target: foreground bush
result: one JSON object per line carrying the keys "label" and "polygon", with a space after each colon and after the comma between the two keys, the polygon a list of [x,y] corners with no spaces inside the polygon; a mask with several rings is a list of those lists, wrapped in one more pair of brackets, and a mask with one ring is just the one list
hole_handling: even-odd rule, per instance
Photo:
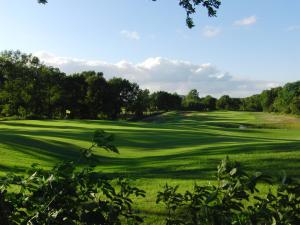
{"label": "foreground bush", "polygon": [[[103,131],[95,131],[92,146],[88,149],[82,150],[82,157],[75,162],[67,162],[56,165],[51,171],[38,168],[37,165],[33,165],[27,176],[19,176],[11,173],[4,178],[0,178],[0,225],[101,225],[138,224],[143,222],[142,218],[134,211],[132,197],[145,196],[144,191],[130,185],[127,179],[107,179],[102,175],[93,171],[93,164],[97,163],[93,154],[93,148],[99,147],[118,154],[118,150],[113,144],[113,136]],[[195,184],[193,192],[187,191],[183,194],[178,191],[178,186],[173,187],[166,185],[163,190],[157,194],[157,203],[163,203],[166,208],[166,225],[227,225],[231,224],[244,225],[260,224],[285,225],[300,225],[300,184],[284,176],[279,185],[272,186],[270,177],[264,176],[261,172],[250,175],[243,171],[239,163],[231,161],[226,157],[218,167],[216,185],[199,186]],[[269,192],[265,194],[259,193],[257,186],[258,182],[269,184]],[[82,167],[83,161],[87,166]]]}
{"label": "foreground bush", "polygon": [[113,136],[101,131],[95,132],[93,144],[90,149],[83,150],[81,159],[77,162],[68,162],[57,165],[50,171],[37,168],[36,165],[32,167],[27,176],[19,176],[12,174],[0,180],[0,225],[7,225],[24,224],[29,225],[70,225],[85,224],[89,225],[104,224],[123,224],[121,223],[136,224],[142,222],[141,218],[135,214],[132,208],[132,196],[144,196],[144,191],[131,186],[127,180],[120,178],[116,180],[109,180],[94,172],[92,166],[87,166],[82,169],[78,169],[79,163],[92,157],[92,148],[98,146],[110,151],[117,152],[117,148],[112,145]]}
{"label": "foreground bush", "polygon": [[222,225],[233,224],[246,225],[257,224],[288,225],[286,224],[295,225],[300,224],[300,184],[284,176],[279,186],[276,186],[274,191],[271,191],[271,185],[269,191],[266,196],[260,195],[257,186],[257,182],[271,182],[270,178],[259,173],[255,173],[254,175],[250,175],[243,171],[238,162],[233,162],[226,158],[221,163],[218,167],[217,178],[217,185],[201,186],[195,184],[193,192],[187,191],[183,194],[178,192],[178,186],[173,187],[166,185],[163,191],[158,193],[157,198],[157,203],[161,202],[165,204],[168,214],[166,220],[166,224],[171,225],[175,225],[183,224],[187,225],[206,224]]}

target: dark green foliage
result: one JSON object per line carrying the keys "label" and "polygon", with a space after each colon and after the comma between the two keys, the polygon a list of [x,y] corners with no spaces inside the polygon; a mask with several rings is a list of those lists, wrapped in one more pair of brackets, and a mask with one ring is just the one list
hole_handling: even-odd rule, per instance
{"label": "dark green foliage", "polygon": [[296,99],[299,97],[300,97],[300,81],[292,83],[288,83],[279,91],[278,96],[275,100],[274,102],[274,106],[275,110],[279,112],[290,113],[292,112],[291,106],[293,105],[293,110],[294,112],[300,109],[300,105],[296,106],[296,109],[294,104]]}
{"label": "dark green foliage", "polygon": [[159,92],[154,92],[150,97],[150,108],[154,111],[161,111],[178,110],[181,108],[182,100],[180,96],[175,93],[176,94],[171,94],[167,92],[163,91],[157,91]]}
{"label": "dark green foliage", "polygon": [[[267,90],[263,91],[260,95],[258,95],[260,99],[258,100],[257,98],[256,103],[257,107],[258,107],[258,102],[260,102],[262,110],[268,112],[278,112],[285,113],[300,114],[300,106],[299,102],[300,92],[300,81],[299,81],[292,83],[288,83],[282,87],[274,88]],[[254,97],[256,96],[251,96]],[[250,109],[245,109],[248,110]]]}
{"label": "dark green foliage", "polygon": [[[118,152],[117,148],[112,144],[114,139],[112,135],[101,130],[95,132],[92,141],[92,147],[83,150],[82,158],[76,162],[67,162],[59,164],[49,171],[41,169],[34,165],[25,177],[12,174],[0,179],[0,217],[1,225],[31,224],[35,225],[44,224],[88,225],[105,224],[140,224],[143,220],[133,209],[133,196],[145,196],[145,192],[135,187],[131,186],[128,180],[120,178],[112,180],[107,179],[103,174],[95,173],[92,166],[81,167],[83,163],[90,165],[92,158],[93,147],[101,147],[109,151]],[[270,183],[272,179],[258,172],[251,175],[245,172],[240,164],[226,158],[219,164],[216,176],[217,180],[215,185],[202,186],[195,184],[193,191],[187,191],[183,194],[178,191],[178,186],[173,187],[168,185],[157,196],[157,203],[164,203],[167,210],[166,224],[186,224],[190,225],[199,224],[221,225],[238,224],[242,225],[259,224],[276,224],[289,225],[299,224],[300,216],[300,184],[283,174],[281,181],[273,186],[269,186],[270,191],[265,195],[259,192],[258,182]]]}
{"label": "dark green foliage", "polygon": [[85,77],[86,87],[87,85],[86,96],[86,105],[88,109],[90,119],[91,118],[97,119],[99,112],[103,111],[105,107],[106,101],[105,101],[108,97],[107,95],[108,85],[104,77],[103,78],[103,73],[97,73],[93,71],[88,71],[90,72],[84,72],[80,74]]}
{"label": "dark green foliage", "polygon": [[262,106],[263,111],[267,112],[271,112],[275,110],[274,103],[274,102],[278,96],[278,94],[281,90],[283,88],[279,87],[281,88],[271,88],[273,89],[263,91],[260,95],[261,106]]}
{"label": "dark green foliage", "polygon": [[117,119],[121,117],[130,118],[142,118],[146,112],[151,112],[177,110],[211,111],[216,109],[223,110],[261,111],[300,114],[300,82],[289,83],[282,87],[265,90],[261,94],[243,98],[232,98],[227,95],[221,96],[218,100],[210,96],[199,98],[199,92],[195,89],[191,90],[186,96],[180,96],[176,93],[172,94],[164,91],[155,92],[151,94],[148,90],[141,90],[137,84],[121,78],[114,78],[107,80],[104,78],[103,73],[92,71],[87,71],[70,75],[67,76],[58,69],[41,64],[38,58],[31,55],[24,54],[18,51],[5,51],[0,54],[0,116],[7,117],[15,116],[19,118],[26,118],[30,119],[43,118],[66,118],[95,119],[102,118]]}
{"label": "dark green foliage", "polygon": [[258,182],[270,182],[270,178],[262,175],[261,173],[256,173],[252,175],[247,174],[241,167],[239,163],[231,161],[226,157],[218,167],[217,178],[217,185],[200,186],[195,184],[193,192],[187,191],[183,194],[178,192],[178,186],[173,187],[166,185],[163,191],[158,193],[157,198],[157,203],[162,202],[166,207],[168,214],[165,224],[185,224],[189,225],[198,224],[214,224],[218,225],[237,224],[293,224],[299,224],[300,220],[300,184],[285,177],[275,191],[271,191],[265,196],[259,193],[257,186]]}
{"label": "dark green foliage", "polygon": [[196,89],[192,89],[183,99],[182,104],[184,110],[188,110],[205,111],[211,111],[216,110],[217,99],[209,95],[203,98],[200,98],[199,95],[198,91]]}
{"label": "dark green foliage", "polygon": [[207,96],[203,98],[202,98],[201,102],[202,102],[206,111],[211,111],[216,110],[216,107],[217,99],[209,95]]}
{"label": "dark green foliage", "polygon": [[[194,23],[192,18],[190,16],[196,13],[196,7],[200,5],[207,9],[208,13],[208,16],[211,17],[216,16],[217,10],[220,6],[221,5],[221,1],[219,0],[179,0],[179,5],[185,9],[187,15],[186,19],[186,23],[189,28],[190,28],[194,27]],[[46,0],[38,0],[38,3],[43,4],[45,4],[49,2]],[[154,1],[158,1],[156,0],[151,0]]]}
{"label": "dark green foliage", "polygon": [[10,51],[5,51],[0,56],[0,75],[3,79],[0,89],[1,114],[5,116],[10,116],[17,115],[24,118],[27,117],[32,117],[36,116],[52,118],[56,116],[60,116],[62,113],[62,97],[61,99],[62,88],[61,83],[65,75],[57,69],[45,66],[39,63],[39,60],[31,55],[22,54],[22,53],[18,51],[14,52]]}
{"label": "dark green foliage", "polygon": [[129,111],[134,112],[135,116],[136,119],[143,117],[144,112],[148,112],[146,111],[150,110],[150,94],[149,90],[145,89],[147,90],[138,90],[138,92],[136,94],[135,99],[132,103],[128,108]]}
{"label": "dark green foliage", "polygon": [[103,77],[103,73],[97,73],[94,71],[86,71],[78,74],[68,75],[61,73],[58,69],[46,66],[40,63],[38,58],[31,55],[23,54],[21,52],[5,51],[0,54],[0,115],[5,116],[17,116],[21,118],[86,118],[95,119],[102,117],[116,119],[123,113],[131,113],[141,117],[150,108],[149,95],[149,91],[140,89],[138,85],[127,80],[119,78],[114,78],[108,81]]}
{"label": "dark green foliage", "polygon": [[109,99],[107,102],[108,109],[105,111],[108,116],[113,119],[117,119],[120,114],[122,111],[123,108],[125,112],[125,113],[130,111],[130,109],[134,109],[136,108],[132,107],[135,103],[136,98],[140,89],[139,90],[139,86],[135,83],[130,83],[128,80],[120,78],[112,78],[112,79],[108,81],[109,90],[108,91],[109,95]]}
{"label": "dark green foliage", "polygon": [[242,102],[242,110],[247,111],[262,111],[262,105],[260,95],[253,95],[253,96],[245,98],[243,98],[241,102]]}
{"label": "dark green foliage", "polygon": [[[0,225],[28,224],[37,225],[41,224],[62,225],[83,224],[87,225],[106,224],[137,224],[142,222],[142,218],[135,214],[132,205],[132,196],[145,196],[145,192],[135,187],[131,186],[128,180],[120,178],[113,180],[109,180],[102,175],[98,173],[93,172],[93,167],[89,166],[79,169],[77,163],[71,162],[66,162],[57,165],[51,171],[40,169],[34,164],[26,177],[10,174],[0,180]],[[90,159],[93,148],[98,146],[110,151],[118,152],[117,148],[112,144],[113,136],[102,131],[98,131],[94,133],[93,144],[90,148],[83,151],[83,157],[80,161]],[[11,188],[15,188],[13,192],[8,192]]]}
{"label": "dark green foliage", "polygon": [[217,109],[226,110],[232,110],[232,102],[233,102],[231,98],[229,97],[231,96],[225,95],[224,95],[218,99],[216,105]]}
{"label": "dark green foliage", "polygon": [[273,88],[269,90],[265,90],[260,94],[259,94],[244,98],[231,98],[227,95],[223,96],[217,100],[217,109],[226,110],[233,110],[254,111],[258,112],[262,111],[269,112],[275,112],[296,114],[300,114],[300,81],[292,83],[289,83],[282,87]]}
{"label": "dark green foliage", "polygon": [[118,149],[117,149],[113,143],[114,139],[114,135],[112,134],[110,134],[102,130],[97,130],[96,132],[95,130],[94,136],[92,141],[93,143],[92,147],[96,146],[115,153],[119,153]]}
{"label": "dark green foliage", "polygon": [[201,101],[201,100],[199,96],[199,92],[195,89],[193,89],[185,96],[182,103],[184,108],[188,110],[192,110],[203,111],[204,109],[204,105]]}
{"label": "dark green foliage", "polygon": [[[192,18],[190,16],[196,13],[196,7],[200,5],[207,9],[208,13],[208,17],[209,15],[211,17],[216,16],[217,10],[220,6],[221,5],[221,1],[219,0],[179,0],[179,5],[185,9],[187,15],[186,19],[186,23],[189,28],[193,28],[195,26]],[[154,0],[152,1],[156,1],[158,0]]]}
{"label": "dark green foliage", "polygon": [[292,114],[296,114],[300,115],[300,96],[294,96],[292,100],[289,107],[290,107],[290,110]]}
{"label": "dark green foliage", "polygon": [[196,13],[196,8],[198,5],[202,5],[203,7],[207,8],[208,12],[208,16],[213,17],[211,16],[216,16],[216,11],[219,7],[221,5],[221,1],[219,0],[180,0],[179,3],[179,5],[183,7],[186,11],[187,15],[186,22],[187,26],[190,28],[194,27],[194,23],[192,18],[191,17],[192,14]]}
{"label": "dark green foliage", "polygon": [[87,102],[91,104],[91,100],[86,101],[87,95],[88,85],[86,81],[86,79],[83,74],[75,74],[71,76],[66,76],[63,82],[63,104],[65,107],[65,109],[70,111],[70,115],[66,115],[68,119],[69,118],[88,118],[90,113],[90,111],[88,107],[87,106]]}

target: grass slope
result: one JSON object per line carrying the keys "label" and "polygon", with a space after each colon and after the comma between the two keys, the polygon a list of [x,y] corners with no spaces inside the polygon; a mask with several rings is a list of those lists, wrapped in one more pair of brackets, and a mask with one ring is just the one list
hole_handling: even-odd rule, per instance
{"label": "grass slope", "polygon": [[286,170],[288,174],[300,178],[300,119],[295,117],[260,113],[238,112],[183,113],[178,112],[172,112],[142,122],[102,121],[0,121],[0,176],[11,171],[22,173],[33,163],[39,163],[44,167],[49,168],[60,160],[71,159],[76,159],[81,148],[89,146],[91,137],[94,130],[99,128],[116,134],[116,143],[121,153],[120,155],[108,153],[100,149],[96,152],[100,162],[97,170],[116,175],[120,174],[136,178],[136,183],[147,192],[147,198],[139,201],[139,207],[148,217],[147,222],[158,224],[157,219],[162,212],[155,204],[156,193],[166,182],[180,184],[185,188],[190,188],[194,182],[208,182],[212,177],[220,160],[227,155],[243,163],[251,171],[259,170],[269,174],[278,175],[281,170]]}

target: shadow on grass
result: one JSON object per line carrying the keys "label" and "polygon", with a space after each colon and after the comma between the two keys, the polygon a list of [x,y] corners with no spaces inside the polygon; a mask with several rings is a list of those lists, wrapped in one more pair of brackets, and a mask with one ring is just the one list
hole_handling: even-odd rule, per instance
{"label": "shadow on grass", "polygon": [[[234,135],[232,131],[229,135],[224,132],[219,134],[208,131],[207,132],[201,131],[186,130],[181,128],[173,129],[154,129],[136,130],[116,129],[113,128],[105,130],[116,134],[116,144],[120,149],[125,148],[135,148],[140,151],[172,151],[176,148],[190,148],[215,144],[213,145],[241,144],[251,142],[279,142],[281,139],[276,139],[260,137],[251,137]],[[55,130],[26,130],[26,131],[18,129],[0,129],[0,136],[5,141],[15,136],[20,139],[17,143],[27,145],[36,145],[41,148],[38,143],[35,144],[30,141],[26,141],[26,139],[37,139],[37,141],[47,138],[51,140],[51,138],[56,138],[69,139],[72,143],[79,140],[89,142],[95,129],[88,128],[86,129],[80,129],[72,131],[63,129]],[[67,140],[60,142],[56,141],[56,145],[68,145]],[[294,140],[282,139],[284,141],[296,141]],[[12,140],[10,140],[12,144],[17,144]],[[47,150],[48,146],[44,146]]]}
{"label": "shadow on grass", "polygon": [[0,164],[0,171],[4,173],[16,173],[21,174],[19,173],[23,173],[29,168],[24,167],[20,167],[16,166],[11,167],[3,165]]}
{"label": "shadow on grass", "polygon": [[46,161],[60,159],[60,160],[73,159],[77,158],[79,155],[79,150],[78,146],[70,144],[65,142],[53,140],[44,140],[23,135],[15,134],[5,134],[0,131],[1,144],[5,145],[10,147],[10,153],[16,152],[21,153],[25,155],[29,155],[35,158],[41,159]]}
{"label": "shadow on grass", "polygon": [[[12,127],[23,127],[32,128],[49,129],[78,129],[81,127],[73,126],[67,126],[64,124],[60,125],[60,126],[49,124],[45,125],[39,124],[32,124],[19,122],[1,121],[1,125],[6,125]],[[46,120],[42,122],[56,122],[54,121],[48,121]],[[39,120],[38,122],[40,122]]]}
{"label": "shadow on grass", "polygon": [[[63,160],[76,160],[80,154],[76,141],[80,140],[90,142],[93,131],[97,128],[84,127],[84,124],[100,125],[112,125],[106,130],[117,134],[116,143],[121,152],[121,156],[103,156],[100,149],[96,151],[98,162],[97,171],[103,170],[112,176],[123,175],[141,178],[213,179],[213,175],[220,160],[227,155],[246,164],[247,168],[252,171],[258,170],[269,173],[274,172],[274,168],[286,171],[300,177],[299,153],[300,141],[284,139],[246,136],[247,133],[257,133],[260,137],[264,130],[247,129],[243,130],[233,127],[220,126],[220,124],[241,120],[233,118],[222,117],[222,113],[218,116],[211,116],[204,114],[200,116],[178,114],[167,115],[166,120],[160,124],[146,123],[129,123],[125,121],[77,121],[80,126],[69,126],[73,121],[68,121],[59,126],[52,124],[31,124],[16,122],[4,122],[10,129],[0,128],[0,137],[1,143],[9,147],[11,156],[18,153],[53,164]],[[137,155],[129,157],[122,155],[122,148],[129,148],[137,151]],[[10,171],[4,165],[2,171]],[[68,140],[53,140],[53,138],[60,138]],[[37,128],[25,130],[21,128]],[[160,155],[153,156],[153,152]],[[285,152],[291,155],[284,156]],[[293,153],[295,158],[290,159]]]}
{"label": "shadow on grass", "polygon": [[[277,175],[277,170],[284,170],[296,177],[300,178],[299,169],[300,171],[299,156],[293,159],[287,158],[282,158],[280,154],[297,152],[300,148],[300,141],[296,142],[282,143],[268,143],[240,145],[207,147],[202,149],[197,149],[184,152],[159,156],[127,158],[99,157],[99,162],[102,168],[110,167],[118,169],[121,173],[116,173],[117,175],[124,174],[130,175],[139,178],[167,178],[190,179],[211,179],[221,159],[228,156],[235,160],[242,162],[249,171],[259,171],[264,172],[270,175],[274,174]],[[240,158],[242,153],[244,158]]]}

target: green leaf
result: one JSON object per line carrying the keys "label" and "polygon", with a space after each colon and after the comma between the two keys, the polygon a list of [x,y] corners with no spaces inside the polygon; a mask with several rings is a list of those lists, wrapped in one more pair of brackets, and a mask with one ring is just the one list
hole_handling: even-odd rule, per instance
{"label": "green leaf", "polygon": [[237,168],[233,168],[230,172],[231,177],[232,176],[236,174],[237,172]]}

